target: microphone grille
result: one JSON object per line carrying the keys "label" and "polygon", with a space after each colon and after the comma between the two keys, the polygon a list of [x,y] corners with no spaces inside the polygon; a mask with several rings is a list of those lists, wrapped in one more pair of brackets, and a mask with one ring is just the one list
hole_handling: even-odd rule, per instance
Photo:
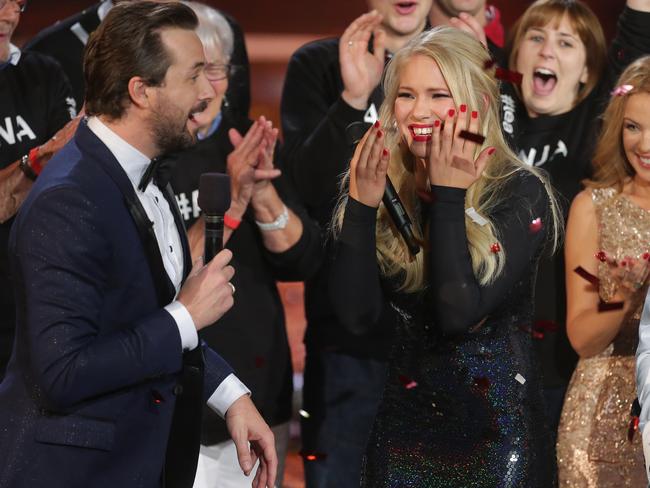
{"label": "microphone grille", "polygon": [[220,215],[224,215],[230,206],[231,199],[230,186],[230,176],[220,173],[204,173],[200,176],[199,187],[199,192],[198,203],[200,207],[205,214]]}

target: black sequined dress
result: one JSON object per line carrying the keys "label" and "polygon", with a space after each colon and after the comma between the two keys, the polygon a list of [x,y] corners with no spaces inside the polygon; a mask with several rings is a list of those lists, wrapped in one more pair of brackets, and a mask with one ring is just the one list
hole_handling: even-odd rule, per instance
{"label": "black sequined dress", "polygon": [[379,276],[376,260],[370,246],[375,246],[375,210],[351,199],[347,204],[344,224],[338,243],[333,272],[340,285],[332,293],[337,311],[352,330],[369,317],[376,318],[387,301],[394,319],[395,334],[384,394],[367,448],[362,487],[489,488],[546,488],[554,486],[555,460],[546,429],[539,371],[534,359],[531,342],[532,297],[537,263],[547,237],[548,199],[537,177],[524,173],[514,177],[503,202],[490,215],[498,232],[501,251],[506,257],[504,270],[492,284],[481,286],[475,279],[467,246],[466,225],[479,225],[465,215],[465,190],[433,186],[434,202],[428,210],[431,243],[428,256],[430,277],[428,289],[418,294],[398,293]]}

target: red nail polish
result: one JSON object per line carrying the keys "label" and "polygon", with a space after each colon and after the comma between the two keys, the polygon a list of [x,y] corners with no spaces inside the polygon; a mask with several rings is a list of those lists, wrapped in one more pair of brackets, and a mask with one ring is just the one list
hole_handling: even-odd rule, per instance
{"label": "red nail polish", "polygon": [[435,128],[438,128],[439,127],[441,123],[440,120],[435,120],[434,125]]}
{"label": "red nail polish", "polygon": [[492,155],[496,152],[496,148],[492,147],[488,149],[488,155]]}
{"label": "red nail polish", "polygon": [[460,108],[460,112],[465,113],[467,110],[467,105],[465,104],[461,104]]}
{"label": "red nail polish", "polygon": [[383,132],[381,129],[377,131],[377,138],[381,138],[383,136]]}
{"label": "red nail polish", "polygon": [[389,152],[385,147],[382,152],[383,156],[386,157],[389,155]]}
{"label": "red nail polish", "polygon": [[478,112],[476,111],[472,111],[471,114],[472,119],[477,119],[478,117]]}
{"label": "red nail polish", "polygon": [[379,128],[380,126],[380,122],[378,119],[374,124],[374,128]]}
{"label": "red nail polish", "polygon": [[448,114],[449,117],[454,117],[455,114],[455,110],[453,109],[449,109]]}

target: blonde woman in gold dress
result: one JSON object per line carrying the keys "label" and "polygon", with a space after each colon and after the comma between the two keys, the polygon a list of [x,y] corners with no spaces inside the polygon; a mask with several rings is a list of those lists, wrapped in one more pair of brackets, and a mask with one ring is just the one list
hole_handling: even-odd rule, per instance
{"label": "blonde woman in gold dress", "polygon": [[650,248],[650,57],[643,57],[632,64],[623,72],[604,116],[604,123],[594,159],[594,178],[586,183],[587,188],[576,197],[571,207],[566,234],[567,330],[570,341],[580,358],[567,392],[559,428],[557,448],[560,486],[574,488],[647,487],[641,439],[631,415],[632,405],[636,397],[635,380],[635,353],[638,341],[638,326],[647,288],[648,264]]}

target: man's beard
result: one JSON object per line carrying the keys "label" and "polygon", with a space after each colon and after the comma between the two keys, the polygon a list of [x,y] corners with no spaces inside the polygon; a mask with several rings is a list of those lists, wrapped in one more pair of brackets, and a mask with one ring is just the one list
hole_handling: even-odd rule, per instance
{"label": "man's beard", "polygon": [[[168,154],[174,152],[181,151],[190,147],[196,142],[196,136],[190,133],[187,127],[187,123],[189,115],[182,112],[182,110],[166,100],[164,105],[159,106],[150,117],[150,124],[153,135],[153,139],[160,155]],[[194,107],[191,112],[201,111]]]}

